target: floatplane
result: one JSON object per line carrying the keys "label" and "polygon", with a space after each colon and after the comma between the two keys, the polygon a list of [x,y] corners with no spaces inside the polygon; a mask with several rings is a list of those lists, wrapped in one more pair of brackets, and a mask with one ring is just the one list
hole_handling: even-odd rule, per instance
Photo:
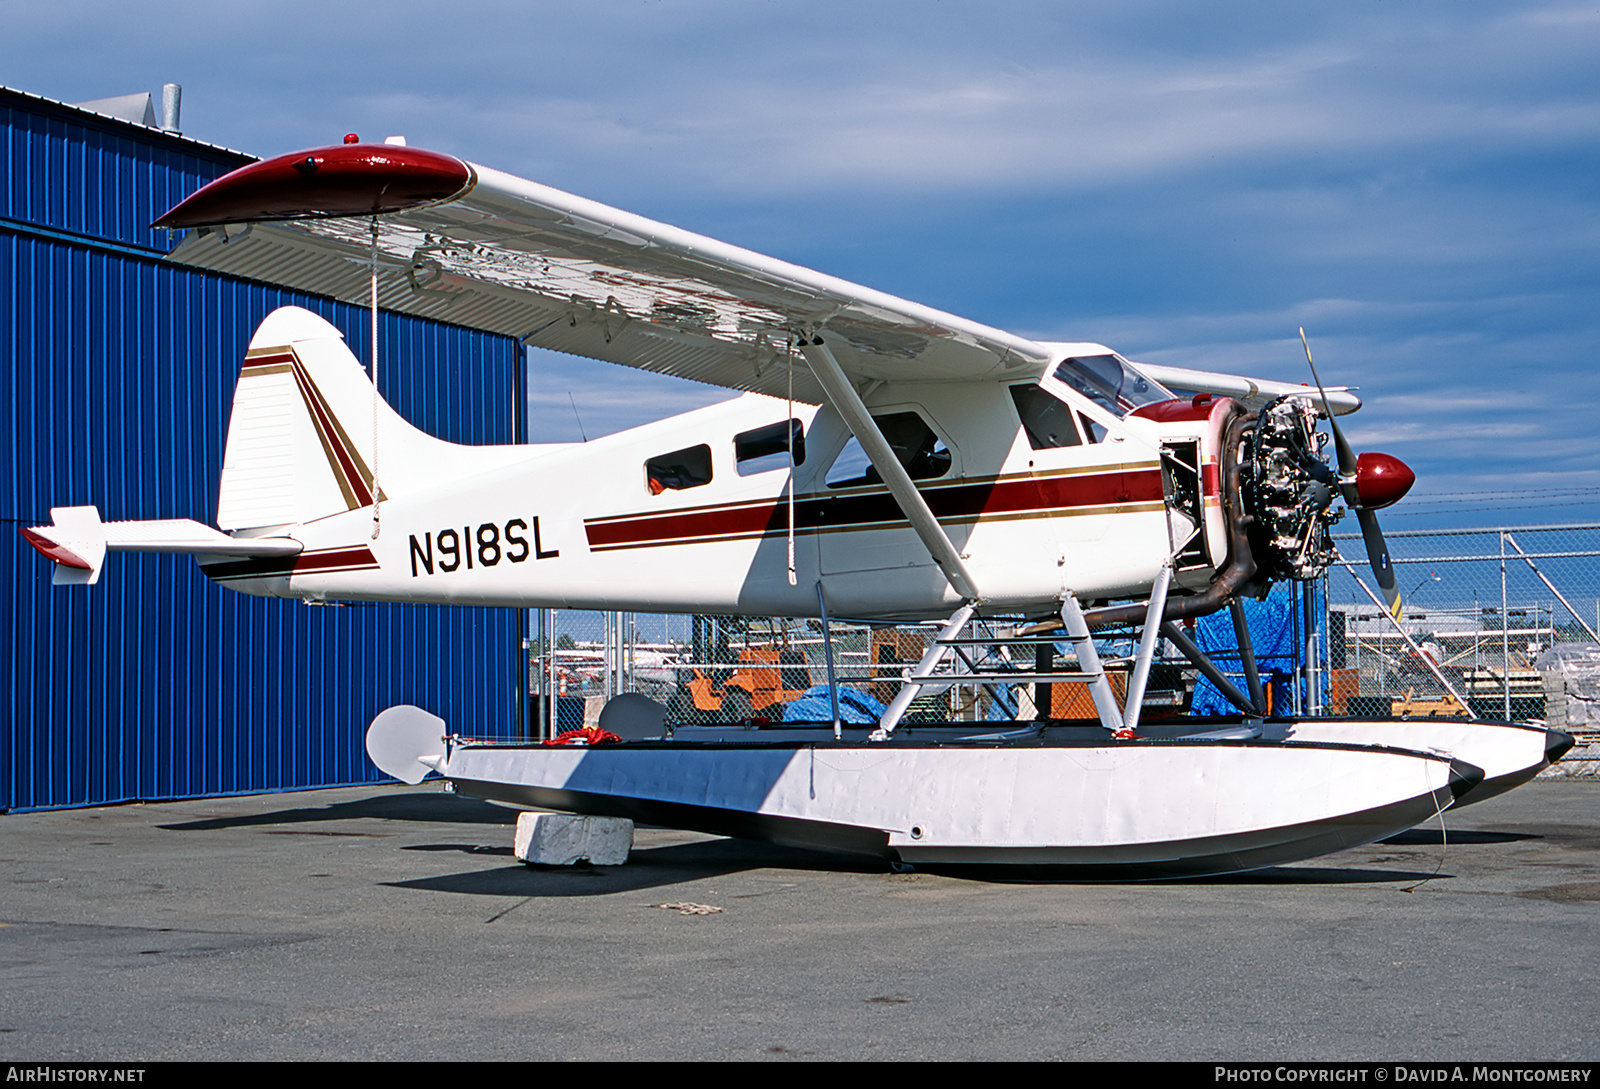
{"label": "floatplane", "polygon": [[[1392,607],[1399,597],[1375,511],[1402,497],[1414,477],[1395,457],[1351,451],[1336,420],[1361,404],[1351,391],[1134,363],[1103,344],[1038,342],[435,152],[350,140],[245,166],[197,191],[156,223],[186,233],[172,260],[515,337],[524,343],[720,385],[743,397],[586,443],[466,447],[425,435],[391,409],[335,328],[304,309],[277,310],[253,334],[236,383],[214,527],[192,520],[103,522],[95,507],[55,508],[51,525],[22,530],[65,584],[95,583],[111,550],[191,552],[209,578],[244,593],[325,601],[387,601],[900,621],[937,619],[939,631],[876,723],[674,725],[633,694],[609,717],[615,742],[560,746],[467,738],[421,708],[390,708],[372,724],[367,745],[380,769],[412,783],[435,771],[464,793],[515,805],[605,815],[915,863],[1022,863],[1079,867],[1082,874],[1183,877],[1275,865],[1377,840],[1528,780],[1572,743],[1564,733],[1499,721],[1271,718],[1246,652],[1247,692],[1227,681],[1186,634],[1183,621],[1230,607],[1247,650],[1240,600],[1280,580],[1317,578],[1336,557],[1327,528],[1348,509],[1361,523],[1374,576]],[[1240,711],[1237,720],[1143,721],[1143,694],[1163,638],[1214,679]],[[1006,723],[905,724],[913,699],[943,686],[1032,683],[1040,718]],[[1051,685],[1087,685],[1096,718],[1069,722],[1048,717]],[[1138,633],[1131,660],[1103,661],[1096,633]]]}

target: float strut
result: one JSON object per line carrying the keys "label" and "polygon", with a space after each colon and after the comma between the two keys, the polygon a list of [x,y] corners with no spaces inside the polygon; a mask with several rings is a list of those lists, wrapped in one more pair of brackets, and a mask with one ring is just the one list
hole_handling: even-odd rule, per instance
{"label": "float strut", "polygon": [[1249,699],[1210,659],[1187,635],[1177,623],[1169,621],[1161,625],[1161,631],[1217,688],[1226,699],[1247,716],[1259,717]]}
{"label": "float strut", "polygon": [[1161,618],[1164,611],[1172,574],[1172,562],[1170,557],[1159,570],[1152,591],[1131,678],[1129,682],[1123,724],[1116,734],[1119,739],[1132,738],[1139,721],[1150,670],[1159,639]]}
{"label": "float strut", "polygon": [[931,678],[939,662],[950,649],[950,642],[956,639],[969,621],[975,610],[975,605],[966,604],[952,614],[937,638],[932,642],[914,670],[905,675],[901,688],[879,721],[879,728],[869,738],[876,741],[886,740],[894,731],[898,723],[922,689],[926,680]]}
{"label": "float strut", "polygon": [[1076,597],[1069,593],[1063,601],[1060,615],[1070,642],[1074,645],[1080,669],[1089,685],[1091,694],[1103,726],[1117,736],[1124,728],[1122,714],[1093,642],[1093,638]]}
{"label": "float strut", "polygon": [[1261,681],[1243,604],[1237,597],[1230,601],[1230,609],[1250,698],[1256,714],[1263,716],[1267,713],[1267,703]]}
{"label": "float strut", "polygon": [[840,739],[842,732],[838,692],[831,639],[831,630],[822,582],[819,578],[816,585],[820,617],[822,625],[825,653],[826,673],[829,688],[833,728],[835,740]]}

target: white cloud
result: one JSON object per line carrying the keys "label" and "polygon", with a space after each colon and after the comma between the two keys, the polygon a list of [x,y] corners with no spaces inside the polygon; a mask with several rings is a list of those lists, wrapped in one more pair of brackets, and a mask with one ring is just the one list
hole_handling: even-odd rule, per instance
{"label": "white cloud", "polygon": [[1460,6],[1355,4],[1342,19],[1311,13],[1266,22],[1253,7],[1215,7],[1181,48],[1165,40],[1171,24],[1196,16],[1168,6],[1068,12],[1027,4],[1000,18],[985,4],[852,5],[598,4],[572,8],[491,3],[463,4],[442,18],[435,6],[395,1],[376,22],[364,6],[321,3],[169,4],[160,23],[134,5],[69,2],[16,12],[0,54],[14,80],[38,72],[43,93],[95,98],[173,79],[190,84],[189,109],[208,139],[264,151],[345,128],[414,129],[432,142],[516,170],[559,161],[578,174],[646,169],[653,184],[696,185],[732,193],[875,187],[918,190],[1097,186],[1268,160],[1385,156],[1417,146],[1488,150],[1505,143],[1591,140],[1600,130],[1595,89],[1564,74],[1595,48],[1600,26],[1572,6],[1511,13]]}
{"label": "white cloud", "polygon": [[[391,133],[651,215],[689,214],[697,230],[753,227],[876,286],[932,295],[950,310],[1050,339],[1096,338],[1153,361],[1304,380],[1296,326],[1306,325],[1326,380],[1361,385],[1368,402],[1351,431],[1462,478],[1488,472],[1480,439],[1495,443],[1494,465],[1573,478],[1593,463],[1600,323],[1590,314],[1600,272],[1594,168],[1600,134],[1600,17],[1591,5],[1518,6],[1353,1],[1343,6],[1023,3],[1000,14],[984,4],[732,3],[461,4],[452,9],[393,0],[376,21],[366,5],[290,0],[166,5],[159,21],[140,5],[64,0],[9,11],[0,56],[8,83],[72,101],[184,83],[187,133],[261,154],[336,140],[346,130],[377,138]],[[569,389],[591,434],[704,403],[705,389],[657,389],[646,375],[536,369],[534,422],[571,418]]]}

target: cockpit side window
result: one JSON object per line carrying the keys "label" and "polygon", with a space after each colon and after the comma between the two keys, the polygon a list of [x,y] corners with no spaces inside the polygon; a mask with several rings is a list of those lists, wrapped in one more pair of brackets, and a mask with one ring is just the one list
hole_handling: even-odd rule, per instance
{"label": "cockpit side window", "polygon": [[645,463],[647,486],[652,495],[659,495],[668,490],[682,490],[702,486],[710,483],[712,479],[712,466],[711,451],[708,445],[702,444],[651,458]]}
{"label": "cockpit side window", "polygon": [[[951,453],[937,434],[918,413],[909,411],[873,416],[874,421],[900,462],[912,479],[930,479],[940,477],[949,472],[952,462]],[[881,477],[853,436],[845,445],[824,478],[829,489],[880,484]]]}
{"label": "cockpit side window", "polygon": [[796,418],[741,433],[735,436],[734,443],[737,472],[742,476],[791,467],[791,450],[793,466],[803,465],[805,458],[805,438],[802,422]]}
{"label": "cockpit side window", "polygon": [[1144,405],[1172,399],[1173,395],[1163,387],[1138,371],[1115,354],[1071,357],[1061,361],[1053,376],[1119,418]]}
{"label": "cockpit side window", "polygon": [[1037,450],[1078,446],[1083,442],[1070,407],[1035,384],[1010,386],[1009,388],[1025,433],[1032,449]]}

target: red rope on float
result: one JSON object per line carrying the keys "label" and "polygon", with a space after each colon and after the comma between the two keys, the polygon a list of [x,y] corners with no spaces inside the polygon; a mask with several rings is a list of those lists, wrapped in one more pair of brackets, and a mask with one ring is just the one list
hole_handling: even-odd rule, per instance
{"label": "red rope on float", "polygon": [[622,740],[619,736],[601,728],[593,726],[587,726],[565,731],[552,738],[541,743],[546,746],[581,745],[591,745],[616,743]]}

